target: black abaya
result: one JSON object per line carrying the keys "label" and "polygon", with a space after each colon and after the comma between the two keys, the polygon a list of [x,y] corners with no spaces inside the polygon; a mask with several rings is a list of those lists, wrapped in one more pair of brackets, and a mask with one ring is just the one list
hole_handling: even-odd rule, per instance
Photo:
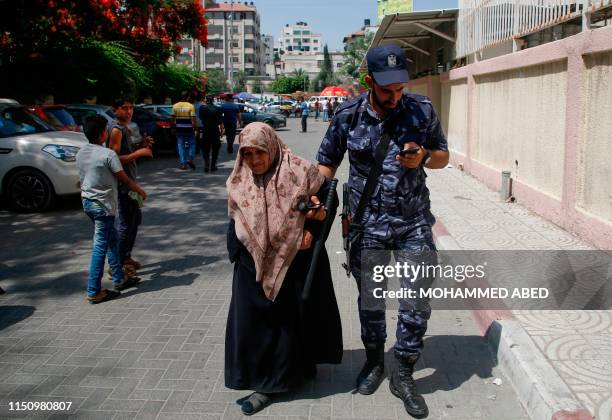
{"label": "black abaya", "polygon": [[[279,293],[274,302],[267,299],[260,283],[255,282],[255,264],[248,251],[236,236],[232,219],[228,231],[228,248],[231,262],[235,262],[231,300],[226,330],[225,351],[225,386],[232,389],[251,390],[266,393],[275,393],[287,391],[313,372],[316,364],[325,363],[340,363],[342,356],[342,333],[339,313],[333,287],[327,252],[323,249],[320,256],[309,300],[305,302],[301,299],[301,294],[312,255],[312,249],[299,251],[291,264]],[[316,239],[321,222],[307,220],[305,228],[311,231]]]}

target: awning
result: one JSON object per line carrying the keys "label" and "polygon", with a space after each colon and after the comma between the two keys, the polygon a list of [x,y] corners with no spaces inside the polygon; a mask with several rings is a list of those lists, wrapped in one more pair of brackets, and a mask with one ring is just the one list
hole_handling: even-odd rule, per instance
{"label": "awning", "polygon": [[[427,40],[433,37],[439,37],[453,43],[455,42],[455,33],[446,33],[438,27],[445,22],[453,22],[457,20],[458,13],[458,9],[443,9],[439,10],[424,11],[405,13],[398,13],[386,16],[381,23],[369,48],[392,43],[395,43],[403,47],[407,52],[408,61],[411,62],[410,55],[415,53],[422,54],[429,56],[436,53],[434,51],[429,51],[418,43],[424,40]],[[367,72],[367,63],[364,56],[360,69]]]}

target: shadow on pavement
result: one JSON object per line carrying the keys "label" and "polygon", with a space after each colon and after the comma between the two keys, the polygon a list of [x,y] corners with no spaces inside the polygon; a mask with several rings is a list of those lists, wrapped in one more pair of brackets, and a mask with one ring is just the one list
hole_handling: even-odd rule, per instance
{"label": "shadow on pavement", "polygon": [[[432,394],[438,391],[451,391],[459,388],[475,375],[480,379],[493,377],[493,369],[497,364],[484,338],[479,336],[440,335],[426,337],[423,355],[417,363],[415,370],[416,383],[419,391],[424,395]],[[278,397],[274,402],[317,399],[340,394],[355,393],[355,380],[365,360],[365,351],[361,349],[357,350],[344,350],[342,364],[338,365],[318,365],[318,374],[314,380],[303,384],[295,391]],[[385,366],[387,378],[397,369],[397,362],[391,349],[385,356]],[[424,369],[433,369],[433,373],[424,377],[419,372]],[[384,381],[380,387],[388,386],[388,382]]]}
{"label": "shadow on pavement", "polygon": [[34,313],[35,309],[33,306],[16,305],[14,306],[0,306],[0,331],[10,326],[22,321],[30,316]]}

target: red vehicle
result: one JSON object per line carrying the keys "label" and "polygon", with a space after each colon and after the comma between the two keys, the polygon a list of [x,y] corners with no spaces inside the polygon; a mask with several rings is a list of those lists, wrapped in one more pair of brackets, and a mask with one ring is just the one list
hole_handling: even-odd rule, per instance
{"label": "red vehicle", "polygon": [[81,130],[80,126],[76,123],[74,119],[64,106],[60,105],[33,105],[28,107],[28,110],[53,126],[56,130],[63,131],[75,131],[80,132]]}

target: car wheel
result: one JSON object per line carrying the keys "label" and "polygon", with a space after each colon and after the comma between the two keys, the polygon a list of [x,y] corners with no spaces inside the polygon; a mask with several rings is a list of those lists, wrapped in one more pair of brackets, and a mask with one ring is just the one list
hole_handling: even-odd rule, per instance
{"label": "car wheel", "polygon": [[271,120],[264,120],[266,121],[262,121],[266,124],[275,129],[276,128],[274,122]]}
{"label": "car wheel", "polygon": [[25,169],[17,172],[11,176],[7,184],[7,188],[9,203],[14,209],[20,212],[37,212],[42,211],[48,208],[52,202],[55,194],[52,185],[45,175],[38,171],[30,169]]}

